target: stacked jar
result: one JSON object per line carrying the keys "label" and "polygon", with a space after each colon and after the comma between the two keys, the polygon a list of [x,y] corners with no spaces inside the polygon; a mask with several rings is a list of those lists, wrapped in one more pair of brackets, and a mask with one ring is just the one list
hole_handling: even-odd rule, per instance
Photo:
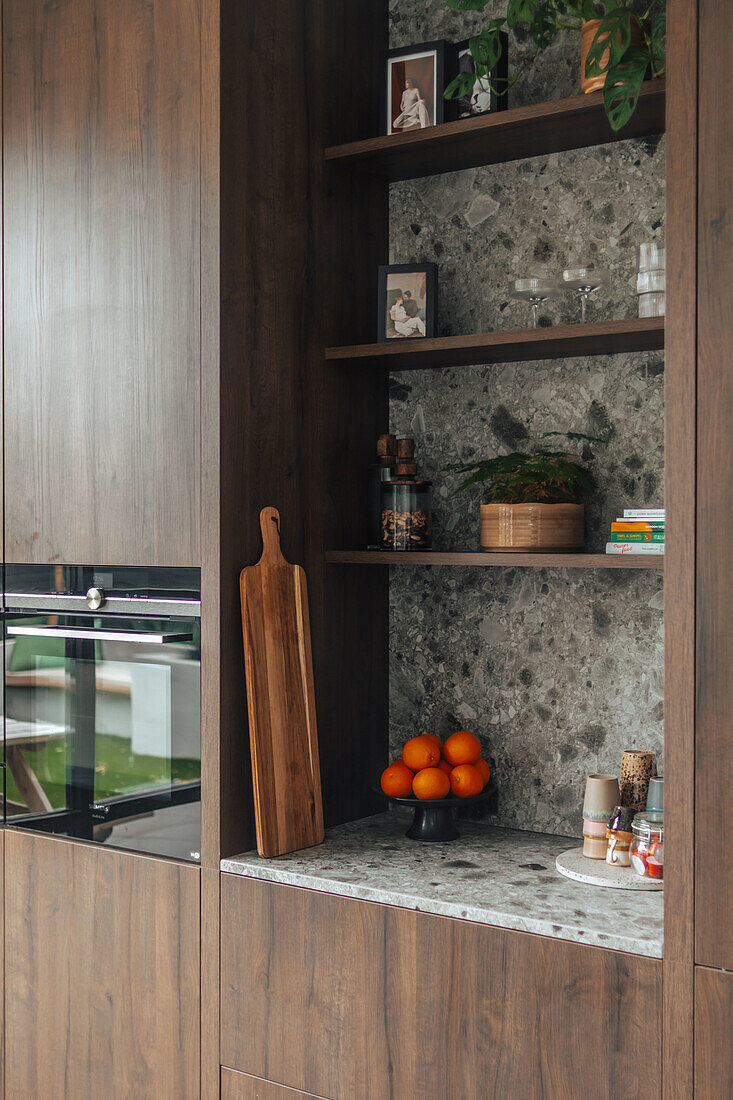
{"label": "stacked jar", "polygon": [[664,316],[666,308],[666,249],[654,242],[639,245],[637,251],[638,260],[637,291],[640,317]]}
{"label": "stacked jar", "polygon": [[381,533],[380,544],[382,549],[408,551],[430,549],[430,494],[431,482],[419,479],[417,475],[417,466],[414,459],[414,439],[397,439],[397,456],[394,477],[381,482]]}

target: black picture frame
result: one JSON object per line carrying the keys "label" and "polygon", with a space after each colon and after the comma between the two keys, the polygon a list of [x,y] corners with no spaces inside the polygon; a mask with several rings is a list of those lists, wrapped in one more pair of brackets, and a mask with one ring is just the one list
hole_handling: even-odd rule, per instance
{"label": "black picture frame", "polygon": [[[381,342],[396,339],[409,339],[430,338],[435,336],[437,309],[438,269],[435,263],[410,263],[404,264],[380,265],[378,273],[377,341]],[[388,317],[391,306],[389,299],[390,294],[403,290],[411,295],[412,291],[408,288],[397,286],[390,287],[390,276],[425,275],[425,306],[418,309],[416,317],[424,310],[424,333],[420,332],[417,325],[412,333],[391,332]]]}
{"label": "black picture frame", "polygon": [[[461,119],[472,117],[480,117],[484,115],[507,109],[508,105],[508,94],[497,95],[493,87],[489,87],[489,105],[485,110],[474,109],[470,97],[461,97],[454,100],[455,108],[455,119]],[[508,80],[508,36],[506,32],[500,32],[502,47],[501,55],[491,74],[492,83],[506,88]],[[456,75],[463,71],[462,66],[466,57],[470,58],[470,40],[467,39],[454,45],[453,71]]]}
{"label": "black picture frame", "polygon": [[390,50],[382,53],[382,72],[380,102],[380,118],[379,133],[386,135],[413,132],[425,127],[418,122],[413,127],[393,129],[393,76],[396,76],[395,63],[416,62],[433,56],[433,70],[432,74],[433,90],[428,112],[432,120],[428,126],[439,125],[447,120],[446,101],[443,94],[447,85],[452,78],[457,55],[454,49],[444,40],[439,40]]}

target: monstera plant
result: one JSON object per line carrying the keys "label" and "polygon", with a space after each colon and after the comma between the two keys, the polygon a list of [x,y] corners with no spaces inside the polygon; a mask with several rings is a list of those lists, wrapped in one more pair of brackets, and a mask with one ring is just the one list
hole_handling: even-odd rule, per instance
{"label": "monstera plant", "polygon": [[[477,78],[490,82],[498,94],[504,94],[561,31],[582,31],[581,76],[585,91],[602,88],[606,113],[612,129],[618,131],[624,127],[635,111],[641,86],[647,75],[658,77],[665,73],[664,47],[666,30],[666,0],[652,0],[644,7],[634,0],[604,0],[603,4],[591,0],[508,0],[505,15],[490,20],[469,42],[475,71],[461,73],[446,87],[445,98],[468,96]],[[492,75],[502,51],[502,31],[524,28],[535,48],[502,87],[496,86]],[[492,0],[447,0],[448,8],[464,12],[483,12]]]}

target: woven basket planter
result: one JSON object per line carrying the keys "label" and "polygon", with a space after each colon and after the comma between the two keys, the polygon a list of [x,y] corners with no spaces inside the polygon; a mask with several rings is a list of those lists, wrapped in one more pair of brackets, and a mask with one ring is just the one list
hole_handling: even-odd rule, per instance
{"label": "woven basket planter", "polygon": [[494,503],[481,505],[481,549],[485,551],[527,553],[538,552],[581,552],[584,547],[584,506],[576,504],[537,504],[531,503],[511,504]]}

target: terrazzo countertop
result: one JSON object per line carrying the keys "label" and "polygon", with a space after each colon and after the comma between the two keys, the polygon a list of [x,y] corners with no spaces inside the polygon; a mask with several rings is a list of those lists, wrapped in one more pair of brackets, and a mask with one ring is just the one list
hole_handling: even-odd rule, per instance
{"label": "terrazzo countertop", "polygon": [[485,824],[459,821],[460,839],[449,843],[412,842],[403,835],[410,819],[392,811],[328,830],[322,846],[267,860],[252,852],[221,861],[222,871],[506,928],[658,958],[662,956],[663,926],[663,893],[636,893],[590,886],[564,878],[555,869],[555,856],[573,846],[573,840],[556,836],[490,827]]}

